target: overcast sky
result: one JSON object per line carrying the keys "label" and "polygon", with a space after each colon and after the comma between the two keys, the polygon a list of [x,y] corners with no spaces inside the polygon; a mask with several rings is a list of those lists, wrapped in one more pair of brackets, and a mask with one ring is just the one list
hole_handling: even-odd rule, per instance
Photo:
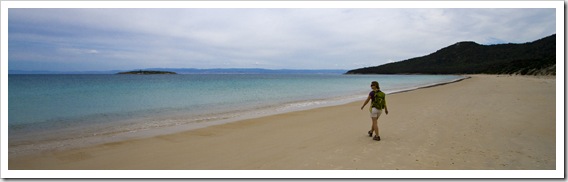
{"label": "overcast sky", "polygon": [[8,10],[9,56],[9,70],[93,71],[98,70],[125,70],[147,68],[256,68],[279,69],[352,69],[383,64],[426,55],[460,41],[474,41],[481,44],[516,43],[530,42],[556,33],[556,9],[365,9],[139,9],[12,9]]}

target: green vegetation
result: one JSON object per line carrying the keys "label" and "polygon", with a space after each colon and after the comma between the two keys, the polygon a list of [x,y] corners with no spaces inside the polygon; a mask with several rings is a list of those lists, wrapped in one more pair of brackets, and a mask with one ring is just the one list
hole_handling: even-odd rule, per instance
{"label": "green vegetation", "polygon": [[460,42],[437,51],[429,55],[373,67],[362,68],[348,71],[346,74],[509,74],[532,75],[555,75],[556,71],[556,37],[555,34],[530,43],[518,44],[482,45],[473,42]]}

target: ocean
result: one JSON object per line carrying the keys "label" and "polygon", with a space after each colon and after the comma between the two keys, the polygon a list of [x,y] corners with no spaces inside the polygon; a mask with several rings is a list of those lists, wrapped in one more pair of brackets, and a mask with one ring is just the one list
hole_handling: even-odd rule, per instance
{"label": "ocean", "polygon": [[26,75],[9,74],[8,79],[8,118],[9,154],[13,155],[73,147],[84,145],[171,133],[205,127],[244,119],[327,106],[343,104],[359,100],[363,102],[370,90],[370,82],[374,80],[378,81],[382,90],[388,94],[464,79],[463,76],[453,75],[352,75],[330,74],[188,74],[166,75]]}

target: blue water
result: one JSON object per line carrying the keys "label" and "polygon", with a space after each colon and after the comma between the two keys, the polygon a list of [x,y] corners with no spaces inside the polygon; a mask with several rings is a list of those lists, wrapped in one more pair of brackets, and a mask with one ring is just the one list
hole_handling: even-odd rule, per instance
{"label": "blue water", "polygon": [[330,104],[363,99],[370,90],[370,81],[378,80],[382,90],[388,93],[412,89],[423,86],[450,81],[462,78],[462,76],[440,75],[357,75],[316,74],[180,74],[176,75],[8,75],[8,118],[10,143],[14,145],[19,141],[23,143],[50,139],[55,140],[92,136],[99,134],[111,134],[144,130],[163,127],[207,122],[239,116],[239,114],[269,108],[264,114],[277,110],[292,110],[307,106],[316,107]]}

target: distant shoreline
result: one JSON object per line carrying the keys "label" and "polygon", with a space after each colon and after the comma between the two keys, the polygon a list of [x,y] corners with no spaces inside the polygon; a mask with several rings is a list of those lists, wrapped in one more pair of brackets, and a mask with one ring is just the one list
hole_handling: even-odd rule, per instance
{"label": "distant shoreline", "polygon": [[[149,70],[157,71],[161,71],[174,72],[178,74],[343,74],[349,70],[335,69],[274,69],[252,68],[210,68],[206,69],[190,68],[145,68],[143,69],[136,69],[136,71],[151,71]],[[122,72],[128,72],[133,70],[118,70],[96,71],[59,71],[37,70],[9,70],[7,74],[116,74]]]}
{"label": "distant shoreline", "polygon": [[125,74],[140,75],[157,74],[177,74],[176,72],[164,71],[158,71],[146,70],[142,71],[144,70],[138,70],[140,71],[136,71],[120,72],[116,74]]}

